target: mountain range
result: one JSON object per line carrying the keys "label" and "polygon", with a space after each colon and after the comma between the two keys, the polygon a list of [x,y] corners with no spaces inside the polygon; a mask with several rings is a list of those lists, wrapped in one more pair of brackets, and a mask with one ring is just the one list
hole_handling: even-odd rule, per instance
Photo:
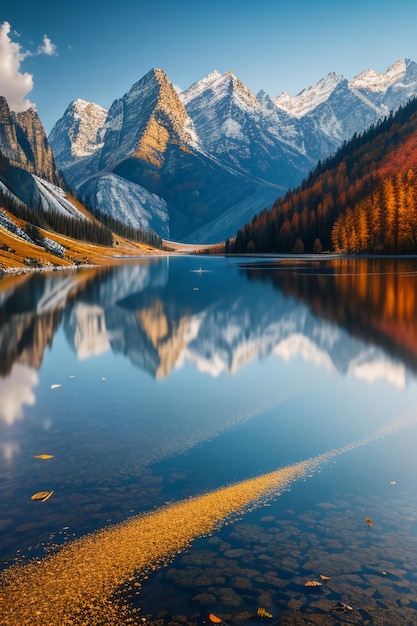
{"label": "mountain range", "polygon": [[218,241],[234,234],[239,227],[289,189],[299,184],[320,159],[326,158],[355,133],[361,132],[405,103],[417,93],[417,63],[407,59],[396,62],[383,74],[370,69],[349,80],[332,73],[296,96],[283,93],[274,100],[262,91],[255,96],[230,70],[223,74],[215,71],[179,94],[162,70],[154,69],[141,79],[121,98],[115,100],[108,112],[98,105],[78,100],[71,103],[50,134],[49,139],[58,165],[71,186],[85,203],[135,226],[152,228],[166,238],[200,242]]}
{"label": "mountain range", "polygon": [[[262,91],[255,95],[230,70],[223,74],[215,71],[179,94],[162,70],[152,69],[123,96],[115,100],[108,111],[99,105],[78,99],[70,104],[47,138],[36,110],[18,113],[10,112],[5,98],[0,97],[0,193],[12,202],[64,215],[70,219],[91,220],[91,216],[78,202],[83,203],[100,218],[114,218],[135,228],[150,229],[166,239],[200,243],[224,241],[263,209],[301,182],[320,161],[333,154],[345,142],[405,103],[417,93],[417,64],[407,59],[396,62],[383,74],[368,70],[349,81],[333,73],[294,97],[285,93],[273,99]],[[8,216],[1,215],[2,222],[9,230]]]}

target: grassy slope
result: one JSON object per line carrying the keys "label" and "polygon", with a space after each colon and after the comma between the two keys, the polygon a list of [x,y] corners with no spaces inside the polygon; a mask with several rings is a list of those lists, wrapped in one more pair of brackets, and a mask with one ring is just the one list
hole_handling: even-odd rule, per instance
{"label": "grassy slope", "polygon": [[[42,247],[29,243],[0,226],[0,269],[7,270],[13,268],[27,268],[24,258],[32,258],[37,260],[38,264],[46,267],[61,266],[71,266],[77,263],[101,265],[106,265],[118,262],[120,256],[139,256],[154,254],[161,254],[161,251],[150,246],[126,240],[116,235],[113,236],[113,247],[99,246],[84,242],[49,231],[39,229],[42,235],[57,242],[66,248],[63,259],[47,251]],[[4,209],[10,219],[23,228],[24,223]],[[1,249],[5,244],[9,249]]]}

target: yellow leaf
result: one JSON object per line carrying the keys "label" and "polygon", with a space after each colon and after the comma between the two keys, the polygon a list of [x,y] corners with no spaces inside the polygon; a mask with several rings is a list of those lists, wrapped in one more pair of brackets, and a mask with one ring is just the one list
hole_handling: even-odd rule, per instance
{"label": "yellow leaf", "polygon": [[273,617],[271,613],[268,612],[265,608],[261,607],[259,607],[257,611],[258,616],[263,617],[271,618]]}
{"label": "yellow leaf", "polygon": [[208,616],[209,620],[213,623],[220,623],[222,622],[221,618],[218,617],[214,614],[210,613]]}
{"label": "yellow leaf", "polygon": [[307,587],[314,587],[321,586],[322,584],[321,582],[314,580],[310,580],[305,583],[306,588]]}
{"label": "yellow leaf", "polygon": [[35,455],[34,458],[39,459],[45,460],[49,459],[54,458],[53,455],[45,454],[38,454],[40,455]]}
{"label": "yellow leaf", "polygon": [[31,498],[32,500],[36,500],[45,498],[49,493],[49,491],[41,491],[32,495]]}
{"label": "yellow leaf", "polygon": [[373,527],[374,524],[373,523],[372,519],[370,517],[366,517],[365,519],[366,523],[369,527]]}
{"label": "yellow leaf", "polygon": [[325,575],[320,575],[320,577],[323,581],[327,581],[330,580],[330,577]]}
{"label": "yellow leaf", "polygon": [[33,500],[40,500],[44,502],[45,501],[51,497],[54,492],[52,491],[41,491],[32,495],[31,498]]}

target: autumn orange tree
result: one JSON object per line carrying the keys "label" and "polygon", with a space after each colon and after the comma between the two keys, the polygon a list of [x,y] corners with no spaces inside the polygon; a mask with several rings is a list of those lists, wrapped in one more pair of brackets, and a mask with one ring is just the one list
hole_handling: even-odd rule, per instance
{"label": "autumn orange tree", "polygon": [[231,249],[237,252],[246,252],[249,244],[253,252],[315,252],[319,250],[355,253],[417,253],[417,202],[415,189],[417,180],[417,100],[415,99],[364,133],[354,135],[350,142],[346,142],[334,156],[319,163],[316,168],[300,186],[277,200],[271,210],[264,210],[238,232]]}

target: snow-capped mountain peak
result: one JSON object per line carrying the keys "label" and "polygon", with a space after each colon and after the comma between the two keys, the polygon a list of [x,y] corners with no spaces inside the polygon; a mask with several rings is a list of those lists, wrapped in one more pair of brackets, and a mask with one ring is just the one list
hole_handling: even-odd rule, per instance
{"label": "snow-capped mountain peak", "polygon": [[215,70],[202,79],[198,81],[182,92],[181,91],[180,98],[185,107],[189,102],[209,88],[222,76],[217,70]]}
{"label": "snow-capped mountain peak", "polygon": [[233,88],[233,92],[235,100],[239,103],[242,108],[246,108],[249,110],[254,109],[258,109],[260,104],[254,93],[241,81],[229,70],[224,74],[225,78],[229,79]]}
{"label": "snow-capped mountain peak", "polygon": [[376,92],[385,92],[389,86],[405,77],[407,69],[407,64],[406,60],[399,60],[388,68],[385,73],[379,73],[371,68],[355,76],[349,83],[349,87],[356,89],[364,89]]}
{"label": "snow-capped mountain peak", "polygon": [[284,92],[275,99],[276,106],[294,117],[300,118],[308,113],[327,100],[331,94],[341,82],[345,80],[344,77],[333,72],[318,82],[316,85],[308,87],[295,96],[291,96],[288,92]]}
{"label": "snow-capped mountain peak", "polygon": [[196,99],[203,97],[206,92],[208,98],[212,102],[219,101],[228,97],[232,97],[235,103],[241,108],[249,110],[259,108],[260,104],[256,97],[244,83],[243,83],[229,70],[222,74],[215,70],[200,81],[194,83],[191,87],[180,94],[181,101],[187,109],[190,103]]}
{"label": "snow-capped mountain peak", "polygon": [[168,144],[172,142],[185,147],[190,146],[198,150],[198,138],[193,125],[174,87],[162,70],[154,68],[132,86],[129,92],[120,99],[115,101],[109,111],[105,126],[104,144],[100,158],[100,168],[113,167],[129,155],[149,161],[160,167]]}
{"label": "snow-capped mountain peak", "polygon": [[103,126],[107,116],[107,110],[99,105],[92,102],[88,102],[82,99],[78,98],[69,105],[63,116],[57,123],[51,132],[49,140],[53,148],[55,157],[62,161],[68,160],[72,158],[81,158],[88,157],[102,147],[100,132]]}

